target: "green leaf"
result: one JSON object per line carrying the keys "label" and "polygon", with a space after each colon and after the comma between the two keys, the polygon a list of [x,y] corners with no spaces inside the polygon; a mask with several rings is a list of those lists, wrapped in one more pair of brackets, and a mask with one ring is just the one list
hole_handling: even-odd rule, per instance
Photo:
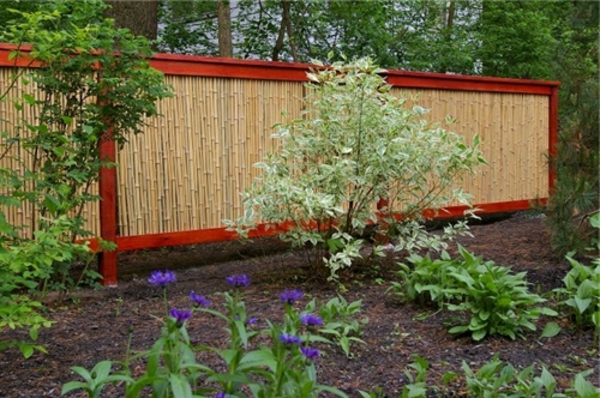
{"label": "green leaf", "polygon": [[278,364],[276,359],[271,351],[263,347],[262,349],[251,351],[244,355],[240,361],[238,368],[240,370],[245,370],[253,367],[260,366],[267,366],[272,372],[276,371]]}
{"label": "green leaf", "polygon": [[61,390],[61,395],[64,395],[74,390],[79,389],[87,390],[87,384],[77,381],[72,381],[63,385],[63,386]]}
{"label": "green leaf", "polygon": [[30,94],[24,93],[23,96],[24,100],[30,105],[35,105],[36,102],[35,97]]}
{"label": "green leaf", "polygon": [[174,398],[192,398],[193,396],[192,389],[189,383],[183,374],[172,374],[172,372],[169,376],[169,380],[173,394]]}
{"label": "green leaf", "polygon": [[576,375],[575,380],[574,387],[578,398],[596,398],[600,397],[600,390],[597,389],[580,373]]}
{"label": "green leaf", "polygon": [[466,325],[462,325],[464,326],[455,326],[448,330],[448,332],[452,334],[463,333],[469,330],[469,327]]}
{"label": "green leaf", "polygon": [[472,333],[472,339],[476,341],[479,341],[484,338],[487,333],[486,329],[479,329],[481,330],[477,330]]}
{"label": "green leaf", "polygon": [[34,352],[34,348],[32,345],[28,344],[22,344],[18,346],[22,354],[26,359],[31,357],[32,356]]}
{"label": "green leaf", "polygon": [[561,327],[555,322],[548,322],[545,326],[541,334],[540,338],[549,338],[554,337],[560,333],[561,329]]}

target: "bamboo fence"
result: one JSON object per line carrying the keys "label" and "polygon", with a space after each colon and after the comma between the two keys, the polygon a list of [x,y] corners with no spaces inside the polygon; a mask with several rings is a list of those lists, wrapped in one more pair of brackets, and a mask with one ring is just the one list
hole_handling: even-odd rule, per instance
{"label": "bamboo fence", "polygon": [[[276,150],[272,125],[300,117],[304,88],[302,82],[218,77],[167,75],[165,80],[174,87],[175,96],[162,100],[158,105],[161,117],[150,119],[144,133],[134,137],[118,152],[118,236],[132,236],[222,227],[222,219],[234,219],[242,215],[241,192],[250,185],[259,172],[252,165],[261,160],[267,152]],[[449,128],[459,133],[470,143],[475,133],[481,136],[484,156],[488,162],[477,175],[464,181],[463,189],[473,195],[473,202],[477,204],[530,200],[547,196],[549,187],[546,157],[549,150],[549,112],[548,97],[543,95],[494,92],[393,88],[393,93],[411,98],[406,106],[417,104],[432,111],[425,116],[430,121],[443,121],[448,114],[458,121]],[[32,120],[36,116],[27,106],[20,112],[7,100],[0,103],[0,131],[11,131],[10,123],[21,118]],[[6,209],[9,221],[19,225],[30,225],[36,211],[30,205]],[[15,146],[0,162],[0,167],[8,167],[20,172],[24,167],[14,159],[31,160]],[[99,231],[98,204],[89,204],[84,211],[88,229],[95,233]],[[34,85],[24,86],[19,81],[9,94],[15,98],[24,92],[36,93]],[[0,68],[0,87],[8,87],[14,68]],[[281,114],[285,108],[287,116]]]}

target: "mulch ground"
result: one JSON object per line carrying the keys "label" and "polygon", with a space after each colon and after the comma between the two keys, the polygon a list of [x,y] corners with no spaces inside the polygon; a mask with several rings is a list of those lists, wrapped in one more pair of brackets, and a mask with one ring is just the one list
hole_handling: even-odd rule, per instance
{"label": "mulch ground", "polygon": [[[338,286],[316,279],[306,265],[302,253],[285,251],[286,247],[273,237],[243,245],[233,242],[151,251],[142,251],[120,254],[121,279],[118,287],[78,291],[74,302],[50,302],[47,316],[56,322],[52,327],[40,331],[39,343],[46,347],[48,354],[37,354],[26,360],[15,350],[0,351],[0,397],[59,397],[62,384],[77,378],[69,367],[78,365],[88,369],[103,359],[122,360],[125,353],[129,325],[134,327],[133,350],[148,349],[160,333],[160,324],[151,314],[162,314],[163,304],[158,289],[148,285],[146,279],[152,269],[177,269],[178,282],[168,287],[171,306],[189,307],[189,292],[194,291],[210,298],[218,309],[224,301],[219,293],[228,289],[224,277],[237,273],[247,273],[253,282],[245,292],[248,311],[263,319],[278,320],[281,316],[282,308],[277,296],[284,288],[300,288],[306,296],[298,305],[304,306],[312,297],[325,302],[340,292]],[[358,388],[367,391],[377,387],[382,389],[381,397],[396,397],[408,380],[403,371],[416,353],[430,362],[429,381],[441,385],[441,376],[449,370],[459,371],[463,360],[475,369],[495,355],[519,368],[534,364],[547,366],[557,379],[561,389],[566,388],[575,373],[594,367],[593,384],[599,385],[600,364],[591,331],[575,331],[562,319],[563,332],[550,339],[538,339],[546,319],[540,321],[537,332],[528,333],[526,338],[513,341],[499,337],[489,337],[480,342],[448,334],[444,322],[451,316],[446,310],[417,321],[426,309],[409,304],[403,304],[385,292],[394,276],[393,260],[372,269],[343,274],[344,296],[348,301],[362,300],[362,317],[369,318],[361,337],[367,345],[353,344],[349,359],[339,348],[329,347],[318,363],[319,381],[342,389],[352,397],[359,397]],[[462,237],[457,240],[471,252],[502,265],[511,266],[515,272],[526,271],[533,292],[545,293],[559,286],[570,265],[552,255],[548,232],[542,219],[519,215],[489,224],[471,226],[474,238]],[[223,345],[225,337],[222,326],[206,315],[195,315],[187,324],[194,343]],[[2,339],[21,336],[23,332],[3,331]],[[451,389],[460,397],[463,387],[459,379]],[[107,389],[104,397],[120,396],[115,389]],[[451,246],[449,252],[456,255],[456,246]]]}

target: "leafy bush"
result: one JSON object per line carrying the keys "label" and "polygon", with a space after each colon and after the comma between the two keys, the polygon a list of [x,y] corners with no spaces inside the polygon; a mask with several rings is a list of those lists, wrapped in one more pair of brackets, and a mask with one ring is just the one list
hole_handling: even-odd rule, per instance
{"label": "leafy bush", "polygon": [[[600,330],[600,258],[594,257],[589,266],[573,258],[574,253],[569,253],[566,257],[572,268],[563,279],[564,287],[558,288],[553,291],[562,299],[562,304],[566,306],[570,309],[570,315],[577,327],[585,328],[590,326],[594,327],[596,341]],[[598,213],[590,219],[591,224],[596,231],[600,231],[600,213]],[[600,247],[600,241],[596,240],[596,254]]]}
{"label": "leafy bush", "polygon": [[[313,300],[301,313],[294,306],[304,296],[300,290],[286,290],[279,296],[285,311],[282,323],[272,323],[268,320],[248,316],[242,290],[251,283],[247,275],[234,275],[226,279],[233,286],[233,291],[224,293],[226,313],[210,309],[211,301],[196,293],[191,293],[190,298],[195,306],[193,310],[170,308],[167,297],[167,285],[176,281],[175,273],[155,271],[149,280],[151,284],[162,287],[166,316],[160,337],[149,350],[132,355],[128,352],[124,362],[101,361],[90,371],[80,367],[71,368],[85,381],[73,381],[63,385],[62,394],[79,389],[86,391],[89,397],[97,397],[107,384],[124,383],[125,397],[132,398],[151,390],[154,397],[178,397],[205,396],[232,397],[245,396],[242,391],[249,392],[255,397],[268,398],[280,398],[315,397],[324,391],[345,398],[345,393],[333,387],[318,384],[315,363],[321,354],[316,344],[331,344],[329,340],[320,335],[339,328],[331,326],[331,321],[335,319],[341,330],[346,330],[346,321],[353,321],[361,303],[342,304],[341,299],[318,307]],[[192,344],[186,328],[186,321],[197,312],[206,313],[223,320],[228,337],[226,348]],[[197,350],[214,352],[223,360],[224,372],[197,362],[195,354]],[[135,379],[131,369],[134,361],[146,360],[146,372]],[[330,314],[332,318],[326,320],[313,312]],[[257,347],[250,344],[253,340],[261,341]]]}
{"label": "leafy bush", "polygon": [[399,263],[400,270],[396,273],[401,278],[401,282],[392,281],[388,291],[392,291],[401,298],[410,301],[414,301],[422,305],[431,302],[435,303],[441,307],[453,298],[449,293],[448,289],[456,286],[455,280],[449,274],[462,266],[464,262],[460,259],[452,260],[447,252],[443,251],[438,259],[432,260],[429,253],[425,258],[415,253],[406,259],[412,266],[403,263]]}
{"label": "leafy bush", "polygon": [[[89,248],[84,244],[74,243],[76,238],[91,235],[84,228],[82,213],[85,204],[99,199],[90,191],[93,184],[98,181],[100,168],[115,165],[100,156],[100,143],[105,137],[123,145],[130,134],[139,133],[146,117],[157,115],[155,101],[170,94],[160,72],[150,68],[147,58],[152,54],[151,45],[146,39],[114,27],[114,21],[104,18],[103,13],[107,6],[100,0],[77,2],[50,0],[42,3],[32,12],[14,11],[14,19],[4,27],[0,35],[0,41],[15,44],[18,48],[9,55],[10,59],[25,57],[36,68],[18,68],[11,82],[0,94],[0,101],[15,107],[17,120],[0,119],[0,207],[0,299],[3,304],[1,330],[5,327],[32,327],[30,336],[36,336],[38,326],[50,324],[35,312],[41,304],[21,295],[25,293],[44,294],[49,288],[66,292],[82,281],[72,280],[70,271],[74,264],[84,261],[84,277],[100,277],[86,268],[91,260]],[[12,206],[25,208],[32,212],[31,224],[17,226],[8,219],[6,209]],[[23,92],[13,91],[17,84],[27,87]],[[24,46],[30,47],[26,54],[21,54]],[[15,345],[7,343],[0,348]]]}
{"label": "leafy bush", "polygon": [[446,253],[438,260],[416,256],[408,258],[415,264],[414,271],[403,263],[399,274],[404,283],[394,283],[390,289],[405,298],[414,301],[428,299],[452,311],[467,312],[470,316],[468,323],[452,327],[449,333],[462,333],[469,332],[474,340],[480,340],[489,334],[499,334],[514,339],[524,329],[536,330],[536,326],[531,321],[538,319],[540,315],[557,315],[555,311],[548,308],[535,306],[547,300],[529,292],[525,278],[525,273],[511,274],[509,268],[495,265],[492,261],[485,261],[473,255],[459,245],[460,259],[452,260]]}
{"label": "leafy bush", "polygon": [[[447,229],[442,237],[431,235],[422,227],[424,209],[438,209],[454,201],[468,204],[468,196],[454,185],[484,161],[478,148],[480,138],[476,137],[469,147],[460,136],[445,130],[438,125],[429,125],[421,118],[428,111],[417,106],[410,109],[405,106],[406,100],[390,94],[391,88],[379,74],[383,71],[366,58],[346,64],[337,63],[309,75],[302,119],[278,126],[274,137],[280,141],[280,152],[269,155],[255,166],[262,170],[262,175],[243,195],[245,214],[240,219],[225,221],[243,237],[260,222],[275,224],[291,222],[288,232],[279,236],[299,247],[315,248],[313,263],[325,265],[330,278],[335,278],[341,268],[348,267],[361,256],[360,250],[364,242],[360,239],[368,225],[381,221],[378,234],[395,239],[396,250],[411,250],[426,247],[444,247],[443,240],[465,229],[465,223]],[[400,222],[390,214],[399,207],[403,215]],[[374,206],[380,200],[388,204],[379,212]],[[377,247],[374,254],[382,254]]]}

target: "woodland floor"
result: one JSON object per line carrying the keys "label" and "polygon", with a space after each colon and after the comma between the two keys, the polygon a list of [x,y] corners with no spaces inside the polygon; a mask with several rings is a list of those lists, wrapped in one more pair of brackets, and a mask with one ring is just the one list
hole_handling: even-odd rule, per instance
{"label": "woodland floor", "polygon": [[[168,287],[171,305],[180,308],[189,307],[188,293],[193,290],[213,300],[213,305],[221,309],[223,301],[219,293],[228,289],[225,276],[247,272],[253,283],[244,292],[249,312],[263,319],[280,320],[282,308],[277,296],[284,288],[300,288],[306,295],[299,305],[305,305],[312,297],[325,302],[337,294],[336,286],[312,278],[301,253],[284,251],[286,247],[273,238],[265,238],[246,245],[234,242],[120,254],[121,281],[117,287],[77,292],[77,301],[66,303],[51,302],[47,316],[57,322],[50,328],[41,330],[38,342],[47,348],[48,354],[37,353],[25,360],[17,350],[0,351],[0,397],[59,397],[62,384],[77,378],[69,367],[78,365],[88,369],[103,359],[120,360],[124,357],[130,321],[134,329],[133,350],[148,349],[160,334],[160,324],[150,314],[161,314],[163,304],[157,288],[149,286],[146,280],[151,269],[177,269],[178,282]],[[441,385],[441,375],[450,370],[459,371],[463,360],[475,368],[488,361],[495,355],[519,368],[532,364],[547,365],[563,390],[576,373],[593,367],[595,372],[589,380],[599,386],[600,363],[597,351],[593,350],[592,331],[575,331],[562,319],[563,332],[550,339],[538,339],[547,319],[540,319],[537,332],[528,333],[525,339],[510,340],[494,336],[477,343],[467,338],[449,335],[444,324],[451,315],[445,310],[420,321],[415,319],[425,309],[399,302],[395,297],[385,293],[396,268],[390,259],[376,269],[343,273],[343,283],[347,290],[343,295],[348,301],[362,300],[362,317],[369,318],[361,336],[367,345],[353,344],[350,359],[334,346],[325,347],[326,355],[318,360],[319,382],[341,388],[352,397],[359,397],[357,389],[368,391],[378,386],[384,391],[381,397],[397,397],[407,379],[403,372],[414,353],[430,362],[429,382]],[[553,257],[549,243],[549,235],[542,219],[525,217],[521,214],[495,222],[471,227],[474,238],[462,237],[457,240],[471,252],[517,271],[526,271],[532,290],[543,294],[559,286],[570,265],[564,260]],[[223,345],[225,336],[222,325],[205,315],[194,314],[187,327],[194,343]],[[464,387],[459,379],[453,386],[451,395],[460,396]],[[120,396],[117,390],[107,388],[104,397]],[[9,331],[0,338],[19,337],[23,333]],[[456,255],[456,246],[452,245],[449,252]]]}

